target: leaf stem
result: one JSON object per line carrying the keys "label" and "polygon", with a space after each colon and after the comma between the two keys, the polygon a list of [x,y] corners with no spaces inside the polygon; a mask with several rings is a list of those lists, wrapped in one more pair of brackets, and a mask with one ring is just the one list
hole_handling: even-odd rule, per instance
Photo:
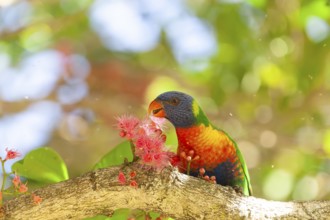
{"label": "leaf stem", "polygon": [[191,160],[187,162],[187,175],[190,175],[190,172]]}
{"label": "leaf stem", "polygon": [[3,160],[0,158],[2,169],[2,175],[3,175],[1,188],[1,192],[5,191],[4,190],[5,185],[7,177],[7,175],[5,169],[5,164],[6,160]]}
{"label": "leaf stem", "polygon": [[135,153],[135,146],[133,142],[131,140],[130,143],[131,149],[133,156],[133,162],[135,162],[139,159],[138,158]]}

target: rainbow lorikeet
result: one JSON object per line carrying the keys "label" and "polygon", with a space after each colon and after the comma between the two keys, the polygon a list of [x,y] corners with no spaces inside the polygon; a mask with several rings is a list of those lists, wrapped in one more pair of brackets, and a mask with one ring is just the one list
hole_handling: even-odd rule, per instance
{"label": "rainbow lorikeet", "polygon": [[[211,176],[215,176],[217,184],[228,185],[239,189],[246,195],[251,195],[252,191],[250,183],[250,179],[247,167],[243,157],[236,144],[228,134],[212,125],[198,104],[191,96],[181,92],[171,91],[159,95],[149,106],[148,113],[156,117],[165,118],[171,122],[175,127],[178,140],[178,147],[177,154],[179,159],[181,155],[187,155],[192,152],[199,156],[192,160],[189,167],[190,171],[190,175],[195,176],[199,175],[199,169],[204,168],[206,172],[205,174]],[[187,172],[187,161],[182,159],[179,163],[179,168],[181,172]]]}

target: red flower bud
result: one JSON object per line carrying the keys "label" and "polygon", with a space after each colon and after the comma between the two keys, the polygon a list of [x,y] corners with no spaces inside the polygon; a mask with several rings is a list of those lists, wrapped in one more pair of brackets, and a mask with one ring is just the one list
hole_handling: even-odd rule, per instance
{"label": "red flower bud", "polygon": [[125,184],[126,182],[126,178],[123,172],[119,172],[118,179],[119,183],[121,184]]}
{"label": "red flower bud", "polygon": [[135,178],[136,174],[135,170],[134,172],[133,170],[130,174],[130,178]]}
{"label": "red flower bud", "polygon": [[180,155],[182,158],[186,159],[187,156],[185,152],[181,152]]}
{"label": "red flower bud", "polygon": [[130,186],[136,188],[138,185],[136,181],[134,180],[133,179],[130,183]]}
{"label": "red flower bud", "polygon": [[199,160],[200,158],[200,156],[198,155],[194,157],[193,160]]}
{"label": "red flower bud", "polygon": [[126,132],[124,131],[120,131],[119,136],[121,137],[125,137],[126,136]]}
{"label": "red flower bud", "polygon": [[19,188],[19,186],[21,183],[20,177],[17,175],[16,174],[12,181],[13,184],[15,188]]}

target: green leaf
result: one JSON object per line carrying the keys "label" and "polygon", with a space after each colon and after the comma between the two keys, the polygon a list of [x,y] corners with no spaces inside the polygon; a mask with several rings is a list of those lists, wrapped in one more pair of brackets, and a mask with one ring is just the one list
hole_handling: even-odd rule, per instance
{"label": "green leaf", "polygon": [[95,165],[93,169],[106,168],[104,167],[114,166],[118,165],[123,164],[125,158],[127,158],[129,162],[133,160],[133,155],[131,150],[131,146],[129,141],[126,141],[122,143],[113,148],[113,149],[104,156],[102,157],[100,161],[96,164]]}
{"label": "green leaf", "polygon": [[57,152],[50,148],[46,147],[42,147],[34,150],[30,152],[25,156],[23,160],[18,161],[12,165],[12,170],[18,174],[27,178],[34,181],[42,183],[54,183],[66,180],[69,178],[67,168],[63,160]]}
{"label": "green leaf", "polygon": [[112,220],[112,218],[102,215],[97,215],[99,216],[96,216],[88,218],[84,218],[84,220]]}
{"label": "green leaf", "polygon": [[129,215],[131,214],[131,210],[129,209],[125,209],[125,208],[123,209],[119,209],[115,210],[115,211],[112,217],[111,216],[111,220],[117,220],[128,219]]}
{"label": "green leaf", "polygon": [[[94,217],[88,218],[83,219],[85,220],[119,220],[128,219],[129,217],[134,211],[134,209],[132,213],[132,210],[126,208],[120,209],[115,210],[114,215],[113,213],[112,217],[106,217],[108,216],[99,215]],[[141,212],[140,210],[139,212]]]}
{"label": "green leaf", "polygon": [[[133,210],[125,208],[121,209],[116,209],[112,217],[108,217],[103,215],[99,215],[94,217],[86,218],[83,220],[120,220],[127,219],[130,217],[134,216],[135,219],[140,220],[144,220],[146,215],[145,215],[146,213],[142,210]],[[156,212],[149,212],[149,214],[153,220],[160,216],[160,214]],[[163,218],[161,219],[168,220],[175,220],[172,218]]]}

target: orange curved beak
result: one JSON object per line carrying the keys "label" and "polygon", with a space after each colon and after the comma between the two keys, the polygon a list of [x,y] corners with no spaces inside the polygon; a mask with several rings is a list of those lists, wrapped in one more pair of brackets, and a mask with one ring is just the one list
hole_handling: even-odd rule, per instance
{"label": "orange curved beak", "polygon": [[148,109],[148,115],[152,115],[153,116],[162,118],[166,117],[165,111],[162,104],[159,102],[155,100],[151,102]]}

